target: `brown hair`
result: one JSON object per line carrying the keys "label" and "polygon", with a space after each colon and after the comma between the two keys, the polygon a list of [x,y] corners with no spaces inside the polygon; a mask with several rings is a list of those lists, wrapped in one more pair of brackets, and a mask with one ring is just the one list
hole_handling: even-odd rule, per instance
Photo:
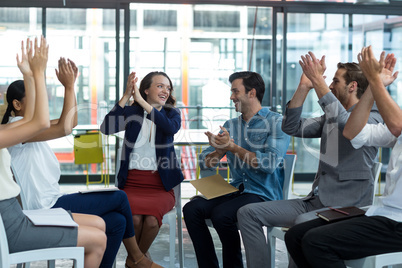
{"label": "brown hair", "polygon": [[[142,80],[140,84],[139,91],[144,100],[147,100],[147,95],[145,94],[145,90],[150,88],[154,76],[161,75],[167,78],[169,82],[170,86],[170,93],[168,98],[165,103],[164,108],[170,109],[174,107],[176,100],[172,95],[173,89],[173,85],[171,80],[166,73],[159,71],[155,71],[147,74]],[[135,103],[134,103],[133,105],[139,105]]]}
{"label": "brown hair", "polygon": [[352,81],[356,81],[357,85],[357,98],[360,99],[360,98],[368,87],[368,81],[364,75],[358,63],[353,62],[349,63],[343,63],[339,62],[337,66],[338,69],[345,69],[346,71],[344,74],[343,78],[345,79],[346,84],[348,84],[352,82]]}

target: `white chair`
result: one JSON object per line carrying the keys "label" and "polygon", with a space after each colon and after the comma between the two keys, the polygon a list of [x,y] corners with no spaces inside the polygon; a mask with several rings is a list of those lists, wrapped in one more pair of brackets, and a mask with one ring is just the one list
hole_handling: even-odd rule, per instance
{"label": "white chair", "polygon": [[176,234],[176,221],[177,223],[178,249],[178,253],[180,268],[183,268],[184,264],[183,244],[182,221],[181,193],[181,184],[174,186],[174,190],[176,202],[174,208],[163,216],[162,223],[169,225],[169,259],[170,263],[169,268],[175,268],[175,256]]}
{"label": "white chair", "polygon": [[294,172],[297,156],[293,154],[286,154],[284,158],[284,175],[283,194],[283,199],[286,200],[291,198],[292,192],[290,191],[292,179],[294,174]]}
{"label": "white chair", "polygon": [[400,267],[398,268],[402,267],[402,252],[397,252],[393,253],[381,254],[379,255],[371,256],[359,259],[345,261],[345,265],[348,267],[353,268],[381,268],[385,266],[395,268]]}
{"label": "white chair", "polygon": [[[271,266],[269,267],[275,267],[275,259],[276,243],[276,239],[280,239],[280,240],[284,241],[284,238],[286,231],[289,228],[279,227],[273,227],[271,231],[269,233],[267,229],[267,236],[268,246],[270,246],[270,262]],[[383,164],[379,162],[375,162],[372,168],[372,172],[374,176],[374,184],[373,197],[373,201],[372,201],[374,204],[375,195],[378,183],[379,176],[381,169],[382,165]]]}
{"label": "white chair", "polygon": [[[14,253],[9,253],[8,243],[4,226],[3,221],[0,214],[0,268],[9,268],[11,264],[29,263],[35,261],[51,260],[62,259],[74,259],[74,268],[84,268],[84,247],[68,247],[50,248],[26,251]],[[52,262],[53,266],[50,266],[54,268],[54,262]]]}
{"label": "white chair", "polygon": [[[290,189],[291,187],[291,183],[294,173],[295,165],[297,157],[291,154],[286,154],[284,163],[285,173],[285,178],[283,188],[283,199],[286,200],[291,198],[292,192]],[[271,231],[267,230],[267,242],[270,247],[270,259],[271,267],[275,267],[275,258],[276,242],[276,238],[284,240],[284,232],[281,227],[273,227]]]}

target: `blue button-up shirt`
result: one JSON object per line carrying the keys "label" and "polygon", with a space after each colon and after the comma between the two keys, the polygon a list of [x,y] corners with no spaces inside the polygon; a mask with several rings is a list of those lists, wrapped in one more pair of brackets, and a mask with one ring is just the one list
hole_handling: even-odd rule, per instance
{"label": "blue button-up shirt", "polygon": [[[258,195],[265,200],[278,200],[283,198],[282,191],[284,178],[283,159],[289,145],[290,137],[281,130],[282,118],[280,114],[271,111],[267,108],[263,108],[247,122],[242,119],[242,116],[226,121],[224,125],[234,142],[236,144],[251,152],[254,152],[258,161],[258,167],[253,167],[249,165],[229,151],[226,154],[232,177],[231,184],[237,188],[242,184],[244,185],[244,193],[250,193]],[[211,145],[199,155],[200,168],[207,169],[204,164],[204,160],[207,155],[215,150]]]}

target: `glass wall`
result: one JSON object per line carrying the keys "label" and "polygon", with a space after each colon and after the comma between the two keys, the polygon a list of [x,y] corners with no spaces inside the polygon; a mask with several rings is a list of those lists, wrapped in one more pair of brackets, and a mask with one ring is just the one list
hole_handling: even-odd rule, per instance
{"label": "glass wall", "polygon": [[[239,115],[234,111],[230,96],[229,74],[238,71],[249,70],[259,72],[263,77],[267,87],[262,104],[283,113],[285,103],[291,98],[297,87],[302,72],[299,64],[300,56],[312,51],[319,57],[326,55],[326,82],[330,84],[338,62],[357,61],[357,54],[363,46],[372,45],[377,56],[383,49],[401,59],[402,16],[378,15],[386,6],[379,5],[375,14],[361,14],[343,9],[339,11],[335,7],[323,8],[316,7],[309,10],[301,6],[299,11],[297,6],[285,12],[283,8],[265,6],[185,4],[151,4],[131,3],[119,10],[104,8],[86,8],[84,0],[81,8],[43,8],[24,7],[18,8],[0,7],[0,39],[2,48],[0,52],[0,93],[4,95],[8,85],[14,80],[22,78],[16,64],[15,55],[20,52],[20,42],[28,36],[39,36],[45,34],[50,45],[49,61],[46,76],[50,106],[51,118],[59,118],[62,109],[64,89],[57,79],[54,70],[60,57],[67,57],[74,61],[80,70],[76,83],[79,125],[75,130],[97,129],[105,114],[115,105],[125,88],[126,74],[135,70],[140,79],[152,70],[165,71],[174,83],[174,94],[184,119],[183,128],[206,129],[215,132],[224,121]],[[320,139],[297,139],[293,140],[289,150],[299,154],[295,173],[312,175],[317,169]],[[49,142],[61,164],[63,174],[82,174],[84,169],[74,165],[73,139],[71,135],[65,138]],[[311,91],[303,106],[303,117],[319,116],[323,113],[317,102],[317,96]],[[389,88],[390,95],[402,106],[402,81],[400,77]],[[386,164],[389,151],[383,149],[382,162]],[[114,139],[110,139],[112,153],[110,161],[114,161]],[[99,173],[99,168],[92,168],[91,173]],[[323,9],[330,13],[319,13]],[[5,103],[2,96],[0,104]]]}
{"label": "glass wall", "polygon": [[[363,46],[371,45],[378,59],[381,52],[394,53],[397,58],[401,59],[402,53],[400,43],[402,37],[401,32],[401,17],[378,15],[316,14],[305,15],[307,14],[289,13],[288,17],[287,38],[287,58],[286,67],[287,97],[289,101],[297,87],[302,71],[298,62],[308,51],[312,51],[318,57],[326,56],[326,83],[330,84],[336,71],[337,62],[347,62],[352,61],[357,62],[357,56]],[[294,138],[291,145],[293,150],[298,156],[295,172],[299,173],[315,173],[318,165],[320,139],[308,139]],[[322,110],[318,104],[318,99],[313,89],[304,103],[303,110],[303,116],[308,117],[319,116],[323,114]],[[391,95],[398,104],[402,105],[401,96],[401,81],[400,77],[388,88]],[[390,150],[384,149],[379,157],[385,165],[388,160]],[[397,63],[396,70],[401,66]]]}

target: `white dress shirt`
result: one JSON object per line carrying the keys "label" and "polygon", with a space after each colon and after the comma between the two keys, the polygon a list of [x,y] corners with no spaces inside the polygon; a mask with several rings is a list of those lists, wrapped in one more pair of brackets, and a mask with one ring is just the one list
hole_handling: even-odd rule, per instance
{"label": "white dress shirt", "polygon": [[370,207],[366,214],[368,216],[383,216],[397,221],[402,222],[402,145],[402,134],[397,138],[390,132],[386,125],[382,124],[367,124],[362,130],[351,142],[355,148],[359,148],[364,145],[370,146],[387,147],[393,147],[386,175],[386,184],[383,196],[379,198],[379,204],[375,206]]}
{"label": "white dress shirt", "polygon": [[[61,175],[60,165],[56,156],[46,141],[41,142],[33,142],[21,143],[8,148],[10,154],[12,158],[12,163],[19,180],[20,186],[25,197],[27,205],[26,209],[32,210],[37,209],[46,209],[51,208],[62,194],[58,183]],[[9,122],[14,122],[23,118],[18,116],[16,117],[11,117]]]}

